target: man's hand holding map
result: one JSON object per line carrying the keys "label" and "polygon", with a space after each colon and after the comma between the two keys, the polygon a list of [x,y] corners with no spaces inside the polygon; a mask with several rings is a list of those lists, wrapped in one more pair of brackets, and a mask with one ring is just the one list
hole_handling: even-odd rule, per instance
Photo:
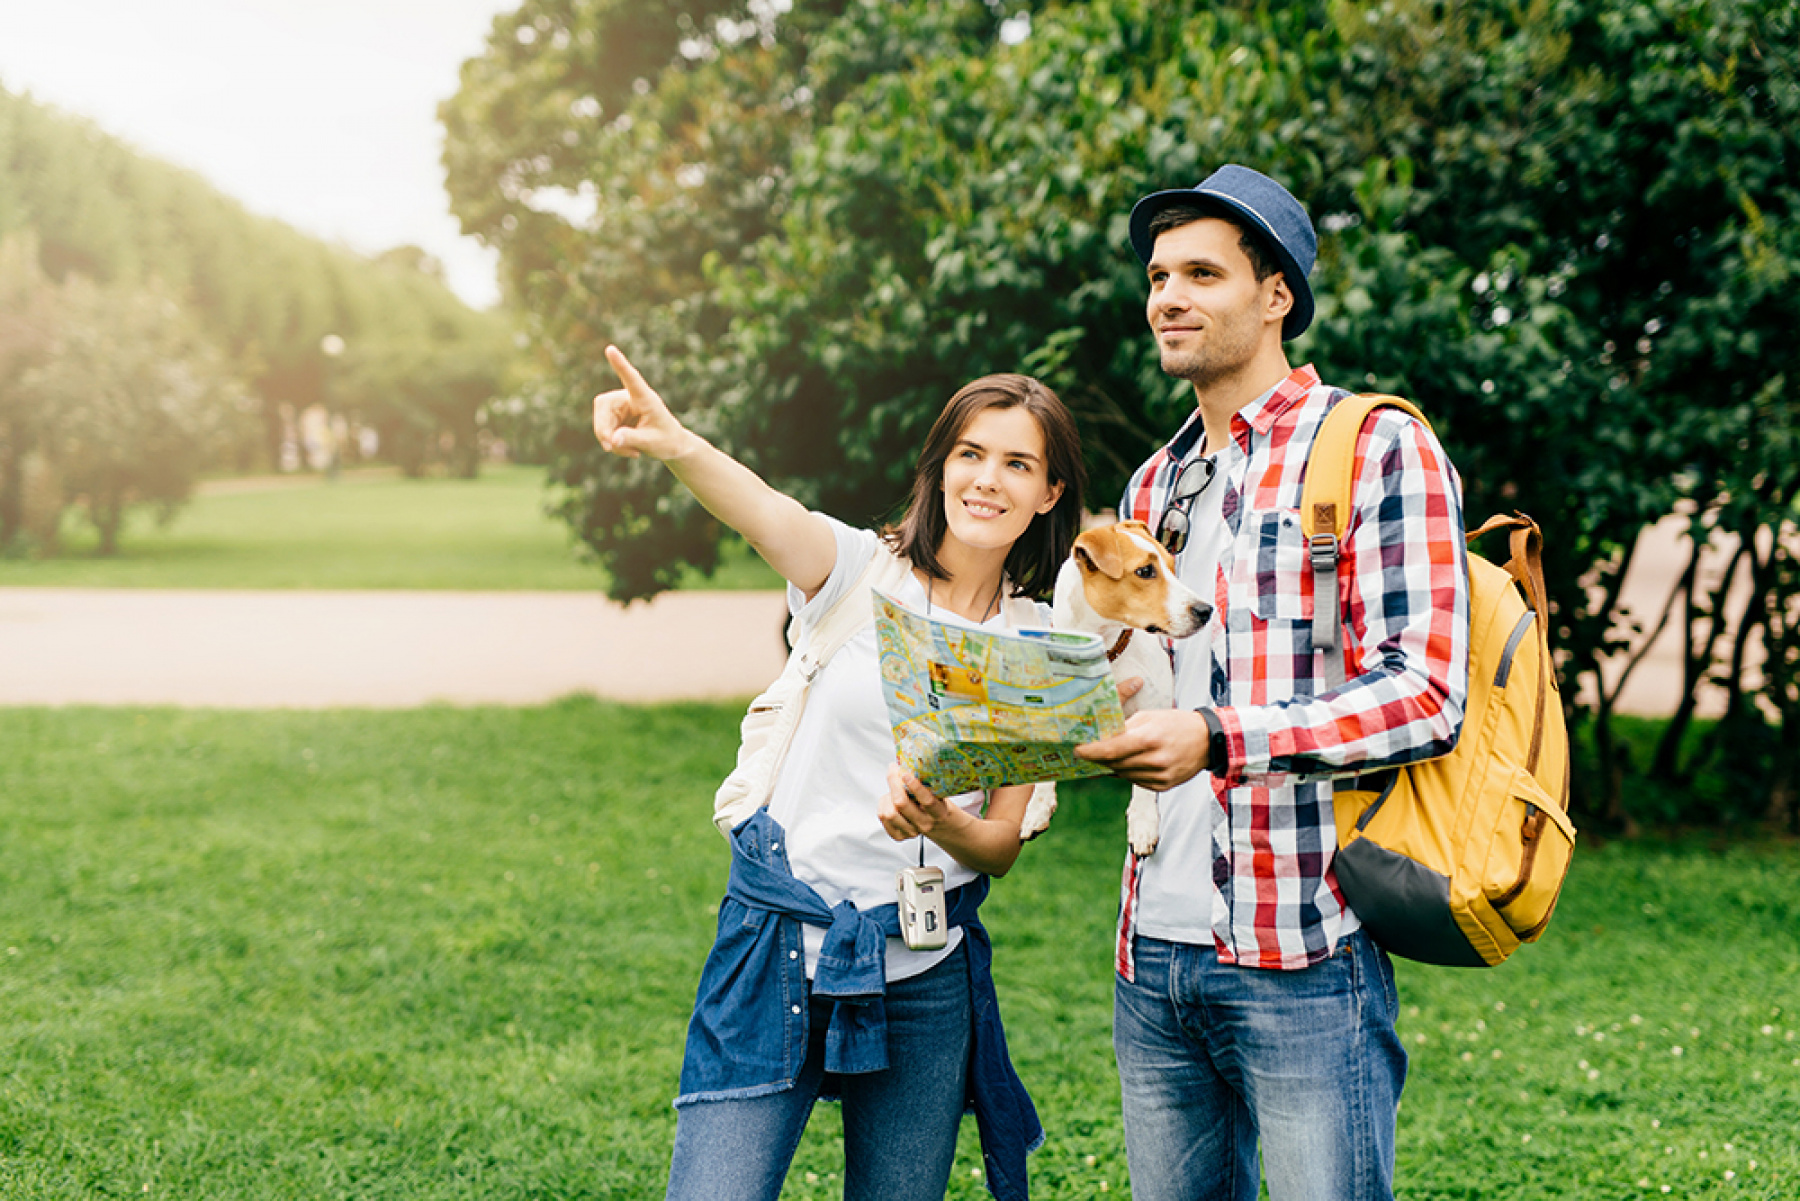
{"label": "man's hand holding map", "polygon": [[1104,767],[1076,758],[1073,747],[1119,733],[1125,722],[1103,643],[1095,635],[1042,629],[1001,632],[974,629],[920,615],[877,591],[874,601],[883,689],[901,763],[940,797],[1002,786],[1107,774]]}

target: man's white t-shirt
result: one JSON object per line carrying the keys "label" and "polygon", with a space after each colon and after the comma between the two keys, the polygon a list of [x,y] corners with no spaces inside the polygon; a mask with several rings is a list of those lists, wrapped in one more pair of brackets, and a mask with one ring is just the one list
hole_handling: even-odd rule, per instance
{"label": "man's white t-shirt", "polygon": [[[1141,935],[1184,944],[1211,945],[1213,917],[1206,899],[1222,900],[1211,881],[1213,866],[1213,824],[1217,805],[1210,774],[1203,772],[1159,797],[1160,837],[1156,852],[1144,861],[1139,885],[1136,927]],[[1231,540],[1222,515],[1225,477],[1238,450],[1234,443],[1213,456],[1216,469],[1210,482],[1189,507],[1190,534],[1176,565],[1182,582],[1212,604],[1220,559]],[[1213,639],[1223,617],[1217,615],[1198,633],[1175,643],[1175,709],[1193,710],[1213,705],[1210,684]]]}
{"label": "man's white t-shirt", "polygon": [[[896,760],[894,739],[881,686],[876,633],[872,622],[849,639],[813,681],[800,720],[772,792],[768,813],[787,831],[787,854],[793,874],[831,905],[848,899],[861,911],[895,902],[897,872],[920,863],[920,843],[924,844],[924,863],[944,871],[946,892],[971,881],[979,874],[961,865],[927,838],[895,842],[880,825],[876,809],[888,790],[887,773]],[[801,620],[801,635],[855,583],[876,551],[878,536],[826,517],[837,539],[837,560],[827,581],[809,602],[790,584],[788,606]],[[962,931],[953,929],[945,949],[929,952],[911,952],[899,938],[888,939],[885,974],[890,982],[922,973],[950,954],[960,942]],[[928,609],[926,589],[908,572],[894,599],[922,613]],[[826,931],[803,925],[806,975],[813,978]],[[947,799],[974,815],[980,814],[984,794],[976,791]],[[976,628],[1007,629],[1004,611]],[[933,618],[974,626],[939,607]],[[1051,608],[1039,603],[1043,627],[1051,624]]]}

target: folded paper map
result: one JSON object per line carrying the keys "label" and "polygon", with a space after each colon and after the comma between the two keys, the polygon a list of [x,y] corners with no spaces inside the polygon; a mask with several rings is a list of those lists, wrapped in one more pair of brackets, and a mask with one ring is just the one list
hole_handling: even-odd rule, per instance
{"label": "folded paper map", "polygon": [[973,629],[924,616],[877,591],[875,611],[883,689],[901,763],[940,797],[1006,785],[1103,775],[1107,769],[1076,757],[1072,748],[1122,731],[1125,721],[1102,641],[1095,635],[1037,628],[1003,632]]}

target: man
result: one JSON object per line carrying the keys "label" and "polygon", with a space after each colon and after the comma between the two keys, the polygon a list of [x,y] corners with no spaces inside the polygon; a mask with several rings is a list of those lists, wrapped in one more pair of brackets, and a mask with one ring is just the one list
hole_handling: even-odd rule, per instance
{"label": "man", "polygon": [[1196,410],[1171,441],[1140,468],[1126,489],[1120,516],[1146,520],[1175,551],[1183,581],[1216,602],[1214,622],[1175,648],[1176,707],[1134,714],[1123,733],[1080,750],[1131,781],[1161,790],[1162,841],[1152,857],[1127,857],[1118,939],[1114,1031],[1133,1195],[1141,1201],[1206,1198],[1252,1201],[1258,1194],[1258,1149],[1273,1201],[1367,1201],[1392,1195],[1395,1117],[1407,1060],[1395,1032],[1393,968],[1344,903],[1334,874],[1333,780],[1448,753],[1459,734],[1467,683],[1468,604],[1459,479],[1426,426],[1392,410],[1379,410],[1364,423],[1339,568],[1338,649],[1314,651],[1313,581],[1299,515],[1305,461],[1324,415],[1346,392],[1324,385],[1311,365],[1291,368],[1282,343],[1306,330],[1315,308],[1308,280],[1317,240],[1304,208],[1277,182],[1241,166],[1224,166],[1197,187],[1148,195],[1131,213],[1131,240],[1148,273],[1147,317],[1167,373],[1193,383]]}

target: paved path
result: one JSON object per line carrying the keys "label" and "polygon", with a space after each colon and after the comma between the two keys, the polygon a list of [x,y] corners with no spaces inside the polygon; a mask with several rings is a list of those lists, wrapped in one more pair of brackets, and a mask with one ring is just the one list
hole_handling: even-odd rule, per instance
{"label": "paved path", "polygon": [[590,593],[263,592],[0,588],[0,705],[161,704],[228,707],[407,707],[431,702],[533,704],[578,692],[631,701],[746,698],[760,691],[781,670],[784,599],[776,592],[694,592],[665,594],[653,602],[622,608]]}
{"label": "paved path", "polygon": [[[629,701],[746,698],[759,691],[781,670],[783,599],[775,592],[668,592],[650,603],[621,608],[592,593],[253,592],[0,588],[0,705],[87,703],[252,707],[409,706],[433,702],[533,704],[578,692]],[[1647,531],[1626,590],[1639,618],[1650,624],[1684,562],[1680,519],[1674,517]],[[1622,712],[1662,716],[1671,712],[1681,686],[1676,631],[1669,629],[1635,673],[1619,704]],[[1722,693],[1715,687],[1703,691],[1702,713],[1716,714]],[[1723,553],[1708,559],[1716,573]]]}

